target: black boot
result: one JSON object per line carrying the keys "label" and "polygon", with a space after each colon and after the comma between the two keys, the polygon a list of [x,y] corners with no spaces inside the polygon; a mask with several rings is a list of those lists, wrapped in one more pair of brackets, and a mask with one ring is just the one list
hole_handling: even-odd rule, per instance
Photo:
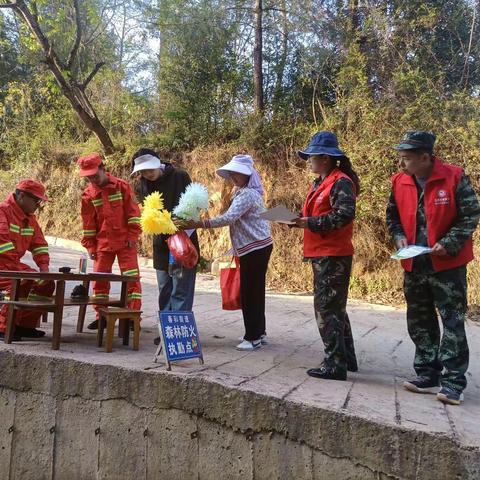
{"label": "black boot", "polygon": [[87,327],[87,329],[92,330],[97,330],[98,328],[98,320],[95,320],[91,322]]}
{"label": "black boot", "polygon": [[15,333],[19,335],[20,337],[35,338],[41,338],[45,336],[45,332],[34,328],[29,328],[18,326],[16,326],[15,331]]}
{"label": "black boot", "polygon": [[345,381],[347,378],[347,372],[342,370],[342,371],[335,367],[330,367],[324,364],[319,367],[310,369],[307,372],[308,375],[312,377],[324,379]]}
{"label": "black boot", "polygon": [[[16,332],[14,332],[12,339],[12,341],[21,341],[22,339],[22,337]],[[4,332],[0,332],[0,340],[4,341],[5,337],[5,333]]]}

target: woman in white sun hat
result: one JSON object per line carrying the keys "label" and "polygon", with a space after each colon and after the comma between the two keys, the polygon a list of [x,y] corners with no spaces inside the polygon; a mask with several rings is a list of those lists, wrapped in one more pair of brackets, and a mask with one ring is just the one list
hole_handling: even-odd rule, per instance
{"label": "woman in white sun hat", "polygon": [[245,328],[245,334],[241,343],[236,348],[240,350],[254,350],[266,343],[265,316],[265,290],[266,274],[273,245],[269,223],[258,215],[265,210],[263,199],[264,190],[258,173],[254,167],[251,155],[235,155],[227,164],[217,170],[218,175],[233,182],[236,188],[230,207],[225,213],[212,219],[196,222],[181,223],[183,228],[216,228],[226,226],[230,226],[230,235],[234,253],[240,260],[241,294],[242,310]]}

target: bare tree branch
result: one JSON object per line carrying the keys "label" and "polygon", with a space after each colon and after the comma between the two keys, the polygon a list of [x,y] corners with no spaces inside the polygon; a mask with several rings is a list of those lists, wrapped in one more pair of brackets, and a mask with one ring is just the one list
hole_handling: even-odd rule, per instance
{"label": "bare tree branch", "polygon": [[88,76],[86,80],[80,85],[81,90],[85,90],[85,89],[100,69],[100,68],[106,64],[106,62],[100,62],[96,64],[92,71]]}
{"label": "bare tree branch", "polygon": [[81,42],[82,32],[81,20],[80,16],[80,12],[78,0],[73,0],[74,11],[76,28],[76,34],[75,41],[69,54],[66,63],[66,67],[69,71],[71,69],[79,48]]}
{"label": "bare tree branch", "polygon": [[[109,19],[105,22],[103,18],[105,14],[110,7],[108,1],[103,7],[101,11],[99,16],[100,20],[97,25],[93,30],[90,35],[90,37],[85,39],[83,43],[86,46],[91,43],[95,41],[106,29],[109,24],[110,24],[114,17],[117,6],[117,2],[114,2],[111,7],[112,13]],[[101,29],[98,34],[96,32]]]}
{"label": "bare tree branch", "polygon": [[465,60],[463,69],[462,73],[461,82],[462,83],[465,77],[465,84],[464,82],[465,89],[468,85],[469,75],[469,63],[472,46],[473,38],[475,30],[476,14],[476,8],[473,8],[473,12],[472,21],[469,39],[468,49],[465,55]]}

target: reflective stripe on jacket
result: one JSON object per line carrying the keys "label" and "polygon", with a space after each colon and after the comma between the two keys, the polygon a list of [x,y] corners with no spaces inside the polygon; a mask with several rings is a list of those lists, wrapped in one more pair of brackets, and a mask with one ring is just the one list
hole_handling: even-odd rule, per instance
{"label": "reflective stripe on jacket", "polygon": [[34,214],[28,215],[24,213],[17,203],[13,193],[10,193],[6,200],[0,204],[0,269],[14,271],[19,270],[19,266],[21,259],[28,250],[32,253],[33,259],[39,268],[48,268],[50,260],[48,252],[48,245]]}
{"label": "reflective stripe on jacket", "polygon": [[134,198],[131,186],[125,181],[107,173],[110,182],[102,189],[90,183],[83,193],[81,201],[81,214],[83,222],[83,228],[82,245],[91,253],[98,251],[117,251],[125,247],[126,241],[137,241],[141,231],[140,222],[140,209]]}

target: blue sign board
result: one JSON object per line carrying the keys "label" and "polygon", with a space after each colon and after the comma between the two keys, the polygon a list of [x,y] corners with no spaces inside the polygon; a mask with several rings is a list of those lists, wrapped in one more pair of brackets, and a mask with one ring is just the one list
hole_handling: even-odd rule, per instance
{"label": "blue sign board", "polygon": [[163,347],[168,369],[170,369],[170,362],[195,358],[199,358],[203,365],[203,356],[197,328],[193,312],[189,311],[168,311],[166,312],[159,312],[159,327],[161,339],[161,346]]}

